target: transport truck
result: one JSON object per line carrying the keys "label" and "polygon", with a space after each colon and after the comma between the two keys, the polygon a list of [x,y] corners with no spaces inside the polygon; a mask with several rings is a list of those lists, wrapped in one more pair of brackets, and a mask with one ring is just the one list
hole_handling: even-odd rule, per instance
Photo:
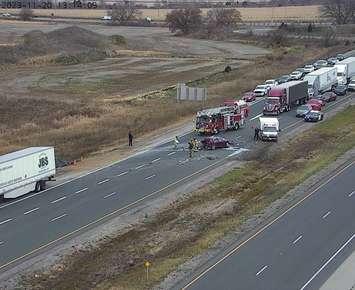
{"label": "transport truck", "polygon": [[52,147],[30,147],[28,148],[0,156],[0,197],[5,199],[18,197],[33,191],[38,192],[46,188],[46,181],[52,180],[54,177],[56,172],[54,148]]}
{"label": "transport truck", "polygon": [[344,85],[350,82],[351,78],[355,76],[355,57],[349,57],[335,64],[335,66],[337,70],[337,78],[338,84],[342,84]]}
{"label": "transport truck", "polygon": [[288,111],[294,106],[298,105],[303,104],[308,100],[308,83],[305,81],[291,81],[275,86],[269,91],[268,96],[265,100],[265,103],[263,111],[263,115],[278,115],[283,112]]}
{"label": "transport truck", "polygon": [[321,93],[331,90],[334,86],[336,86],[338,82],[337,77],[337,68],[335,67],[325,67],[308,74],[304,77],[304,81],[308,81],[308,87],[313,89],[314,91],[314,95],[316,96]]}
{"label": "transport truck", "polygon": [[260,137],[262,141],[278,141],[278,134],[280,130],[279,125],[279,120],[275,117],[261,117],[259,118],[260,126]]}

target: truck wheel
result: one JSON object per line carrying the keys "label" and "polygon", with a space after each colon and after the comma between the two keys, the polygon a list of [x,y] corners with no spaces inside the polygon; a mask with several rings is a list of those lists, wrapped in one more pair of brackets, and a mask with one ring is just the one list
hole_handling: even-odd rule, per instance
{"label": "truck wheel", "polygon": [[46,181],[45,180],[41,180],[40,182],[39,180],[40,190],[41,191],[42,191],[46,189]]}
{"label": "truck wheel", "polygon": [[37,182],[36,183],[34,192],[35,190],[36,193],[40,191],[40,181],[39,181]]}

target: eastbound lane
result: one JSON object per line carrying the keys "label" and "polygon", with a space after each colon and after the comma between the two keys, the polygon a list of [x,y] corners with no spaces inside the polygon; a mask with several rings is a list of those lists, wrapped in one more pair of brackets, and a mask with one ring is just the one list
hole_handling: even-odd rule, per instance
{"label": "eastbound lane", "polygon": [[281,290],[318,289],[342,261],[355,250],[355,221],[354,217],[355,207],[355,196],[350,194],[355,190],[355,163],[354,161],[346,168],[337,174],[328,182],[319,188],[306,199],[271,224],[248,241],[244,245],[238,246],[228,255],[214,263],[200,275],[198,275],[185,285],[184,289],[195,290],[229,289],[262,290],[266,289]]}
{"label": "eastbound lane", "polygon": [[[226,150],[206,151],[197,152],[193,159],[189,160],[186,151],[173,149],[172,142],[164,143],[149,150],[103,169],[48,190],[42,193],[28,197],[24,200],[0,205],[0,270],[4,270],[16,262],[20,262],[42,246],[59,241],[81,230],[85,230],[106,218],[113,217],[136,205],[143,200],[157,196],[191,179],[208,170],[227,162],[229,156],[240,153],[239,149],[253,149],[252,139],[253,131],[250,125],[258,123],[256,116],[260,114],[264,103],[260,101],[252,105],[252,111],[251,118],[246,127],[235,132],[228,132],[220,134],[235,142],[235,148]],[[280,115],[280,123],[283,129],[301,121],[294,117],[294,111]],[[193,134],[191,133],[181,138],[184,147]]]}

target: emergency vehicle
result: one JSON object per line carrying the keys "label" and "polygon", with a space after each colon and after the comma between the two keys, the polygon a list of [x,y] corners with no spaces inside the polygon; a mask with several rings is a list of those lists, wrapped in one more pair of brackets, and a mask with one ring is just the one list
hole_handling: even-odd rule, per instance
{"label": "emergency vehicle", "polygon": [[250,112],[250,108],[248,104],[245,100],[228,100],[224,101],[224,106],[233,106],[235,111],[244,115],[244,118],[247,118]]}
{"label": "emergency vehicle", "polygon": [[202,134],[216,134],[221,131],[230,130],[237,130],[243,125],[247,114],[245,108],[235,104],[234,100],[232,105],[213,108],[208,109],[201,111],[197,112],[196,125],[196,131]]}

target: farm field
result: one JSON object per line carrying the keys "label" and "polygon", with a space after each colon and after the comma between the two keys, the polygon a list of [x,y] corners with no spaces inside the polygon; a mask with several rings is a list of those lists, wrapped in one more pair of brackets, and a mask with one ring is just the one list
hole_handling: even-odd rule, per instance
{"label": "farm field", "polygon": [[[310,6],[296,6],[274,7],[252,8],[237,8],[241,12],[242,20],[245,21],[278,21],[282,20],[295,21],[318,21],[320,18],[319,6],[315,5]],[[36,9],[33,13],[37,16],[50,16],[52,12],[57,17],[63,17],[97,19],[101,18],[107,13],[106,10],[94,9],[41,9]],[[169,13],[171,9],[141,9],[141,18],[150,17],[154,20],[161,21],[165,19],[167,13]],[[14,14],[18,13],[18,10],[14,9],[0,9],[0,13],[8,12]],[[204,15],[206,15],[209,9],[202,9]]]}

